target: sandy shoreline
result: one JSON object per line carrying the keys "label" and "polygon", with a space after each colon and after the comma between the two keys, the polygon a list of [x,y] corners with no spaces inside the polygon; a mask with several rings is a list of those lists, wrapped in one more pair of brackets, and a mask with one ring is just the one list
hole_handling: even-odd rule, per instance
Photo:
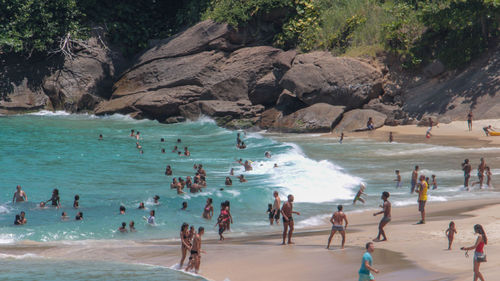
{"label": "sandy shoreline", "polygon": [[[497,221],[500,216],[500,196],[499,198],[441,202],[429,202],[426,209],[428,219],[425,225],[414,224],[421,218],[416,205],[393,208],[393,221],[385,228],[390,241],[375,243],[374,266],[382,271],[375,280],[404,281],[417,280],[470,280],[472,276],[472,258],[465,258],[463,252],[457,249],[474,244],[473,224],[479,223],[483,225],[488,235],[489,243],[486,248],[489,261],[480,267],[487,280],[493,280],[500,275],[500,225]],[[214,237],[205,237],[203,249],[207,252],[202,258],[201,275],[211,280],[251,281],[256,280],[356,280],[364,245],[376,236],[380,216],[374,218],[371,211],[348,213],[349,223],[345,250],[339,250],[340,236],[336,234],[330,251],[325,249],[330,227],[326,218],[323,225],[299,230],[294,234],[296,245],[281,246],[281,226],[274,226],[270,232],[260,235],[238,236],[229,232],[226,241],[220,242]],[[171,267],[180,261],[180,245],[178,241],[166,240],[134,241],[130,240],[103,240],[78,243],[47,242],[43,243],[27,241],[12,245],[0,245],[0,253],[20,255],[30,253],[55,259],[100,260],[158,265]],[[387,142],[389,132],[393,132],[395,142],[424,143],[471,148],[491,146],[500,146],[500,137],[485,137],[481,127],[491,124],[495,127],[500,127],[500,120],[475,120],[473,132],[468,132],[466,122],[454,122],[450,124],[441,124],[432,130],[433,137],[425,139],[426,127],[409,126],[383,127],[372,132],[346,133],[346,142],[351,138],[369,138]],[[446,250],[447,240],[444,233],[450,221],[454,219],[458,230],[452,251]],[[325,138],[338,138],[337,134],[323,134]],[[498,159],[489,161],[497,168]]]}
{"label": "sandy shoreline", "polygon": [[[393,211],[393,219],[386,229],[389,241],[375,243],[374,266],[382,272],[376,276],[376,280],[470,280],[472,275],[472,258],[465,258],[463,251],[457,250],[463,246],[471,246],[474,242],[473,225],[479,223],[483,225],[488,235],[489,244],[486,248],[488,256],[488,262],[482,265],[482,272],[488,280],[500,275],[500,223],[496,222],[500,215],[500,199],[489,199],[428,203],[428,222],[424,225],[416,225],[419,215],[416,206],[397,207]],[[326,220],[323,226],[298,231],[295,236],[295,245],[281,246],[281,227],[274,226],[275,233],[233,238],[228,233],[226,241],[222,242],[207,237],[203,247],[206,252],[202,259],[201,275],[209,279],[218,281],[227,280],[235,281],[258,280],[356,280],[364,244],[376,236],[379,217],[372,217],[372,211],[361,212],[347,213],[350,223],[347,231],[346,250],[339,250],[340,236],[335,236],[330,250],[325,249],[330,227]],[[0,246],[0,253],[20,255],[30,253],[56,259],[100,260],[158,265],[170,267],[178,263],[180,256],[179,242],[168,240],[134,241],[116,241],[96,241],[81,244],[75,243],[70,245],[57,242],[47,243],[24,243]],[[455,220],[458,230],[452,251],[446,251],[447,241],[444,232],[450,220]]]}

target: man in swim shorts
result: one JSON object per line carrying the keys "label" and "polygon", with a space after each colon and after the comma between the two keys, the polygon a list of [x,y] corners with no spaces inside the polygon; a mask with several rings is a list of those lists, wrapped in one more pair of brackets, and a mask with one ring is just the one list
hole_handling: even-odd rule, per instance
{"label": "man in swim shorts", "polygon": [[294,196],[290,194],[289,196],[288,194],[288,201],[285,202],[282,207],[281,211],[283,223],[284,230],[283,231],[283,240],[282,245],[286,245],[285,241],[288,233],[288,244],[295,244],[292,242],[292,238],[294,227],[294,223],[292,215],[295,213],[295,214],[300,215],[300,213],[299,212],[293,211],[293,206]]}
{"label": "man in swim shorts", "polygon": [[[384,228],[391,220],[391,204],[388,200],[389,196],[390,196],[389,192],[385,191],[382,194],[381,199],[385,202],[380,206],[384,209],[381,211],[373,214],[373,216],[376,216],[380,214],[384,214],[384,215],[379,224],[379,231],[377,237],[372,241],[378,242],[383,241],[387,241],[387,238],[385,233]],[[382,238],[384,239],[380,240],[380,236],[384,237]]]}
{"label": "man in swim shorts", "polygon": [[358,272],[359,273],[359,277],[358,281],[375,281],[374,277],[371,273],[371,271],[376,272],[374,273],[379,273],[379,270],[376,269],[372,267],[373,259],[371,255],[372,254],[374,250],[374,246],[372,242],[368,242],[365,247],[366,248],[366,252],[364,254],[362,258],[361,266]]}
{"label": "man in swim shorts", "polygon": [[418,207],[419,211],[421,214],[421,220],[416,224],[425,224],[425,207],[427,199],[428,183],[427,183],[425,175],[421,175],[420,177],[420,181],[418,187],[418,194],[419,192],[418,201]]}
{"label": "man in swim shorts", "polygon": [[415,189],[417,182],[418,176],[419,166],[417,165],[412,173],[411,184],[411,193],[413,193]]}
{"label": "man in swim shorts", "polygon": [[[330,221],[333,225],[332,226],[331,233],[328,239],[328,243],[326,248],[329,249],[331,241],[336,231],[339,231],[342,237],[342,245],[341,249],[344,249],[345,241],[345,229],[347,228],[348,222],[346,214],[343,211],[343,207],[342,205],[338,205],[337,209],[339,210],[335,212],[334,212],[330,220]],[[344,220],[345,222],[345,227],[343,224]]]}
{"label": "man in swim shorts", "polygon": [[281,202],[279,197],[279,193],[276,191],[274,191],[273,194],[275,200],[274,201],[272,208],[272,212],[274,220],[275,221],[277,225],[279,225],[280,211]]}
{"label": "man in swim shorts", "polygon": [[464,189],[465,187],[468,191],[469,189],[469,183],[470,175],[472,168],[469,162],[469,159],[465,159],[463,164],[462,162],[462,169],[464,172]]}

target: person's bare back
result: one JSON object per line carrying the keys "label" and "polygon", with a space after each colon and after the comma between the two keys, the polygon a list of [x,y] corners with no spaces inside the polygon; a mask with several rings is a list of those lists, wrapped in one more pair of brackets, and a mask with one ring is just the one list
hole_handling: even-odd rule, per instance
{"label": "person's bare back", "polygon": [[337,211],[333,214],[332,219],[333,217],[333,225],[338,225],[342,226],[344,224],[344,220],[346,220],[346,216],[344,212],[342,211]]}

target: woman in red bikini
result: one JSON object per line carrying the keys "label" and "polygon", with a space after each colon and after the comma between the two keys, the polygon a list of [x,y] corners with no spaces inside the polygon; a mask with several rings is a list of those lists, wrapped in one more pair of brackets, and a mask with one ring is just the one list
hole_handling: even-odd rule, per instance
{"label": "woman in red bikini", "polygon": [[[460,249],[466,251],[470,250],[475,249],[473,263],[474,281],[480,280],[483,281],[485,280],[482,274],[479,270],[480,264],[482,262],[486,262],[486,255],[484,251],[484,247],[487,243],[487,237],[485,232],[483,228],[479,223],[474,226],[474,231],[479,235],[474,246],[468,247],[463,247]],[[468,256],[467,252],[465,256]]]}

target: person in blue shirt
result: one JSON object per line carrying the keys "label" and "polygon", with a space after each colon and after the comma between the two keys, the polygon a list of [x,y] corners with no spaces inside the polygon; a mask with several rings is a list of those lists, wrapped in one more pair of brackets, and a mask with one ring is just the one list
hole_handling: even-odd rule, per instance
{"label": "person in blue shirt", "polygon": [[374,250],[374,246],[372,242],[368,242],[366,245],[366,250],[367,250],[364,254],[362,258],[361,266],[359,272],[359,281],[375,281],[374,277],[371,273],[371,271],[376,272],[374,273],[378,273],[380,272],[376,269],[372,267],[373,260],[371,254]]}

